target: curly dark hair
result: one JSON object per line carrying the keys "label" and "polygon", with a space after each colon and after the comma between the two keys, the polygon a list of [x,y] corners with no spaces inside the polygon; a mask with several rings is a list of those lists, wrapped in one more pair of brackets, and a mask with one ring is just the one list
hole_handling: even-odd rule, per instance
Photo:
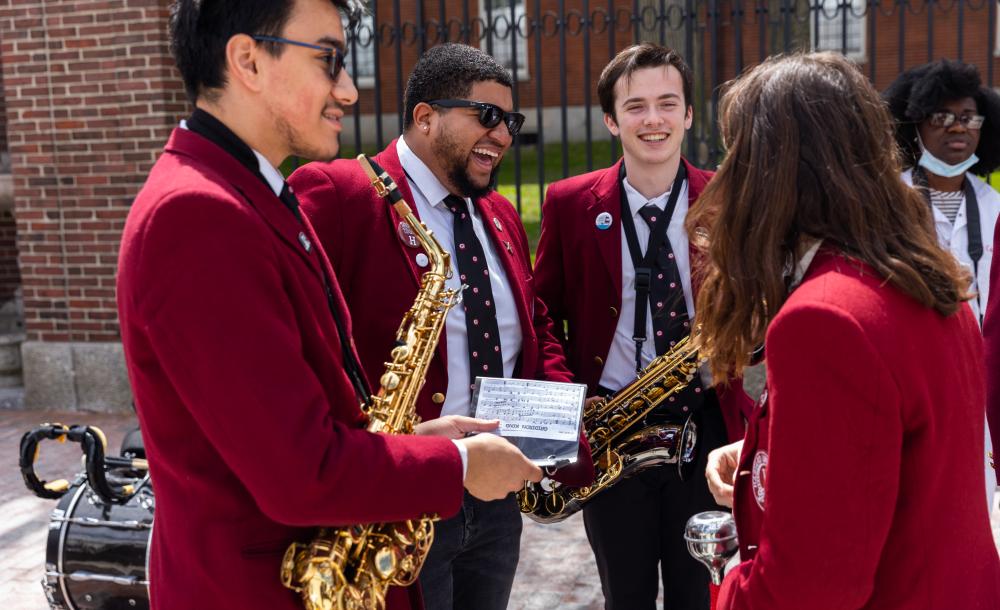
{"label": "curly dark hair", "polygon": [[916,165],[921,153],[916,141],[918,125],[939,108],[943,102],[969,97],[975,100],[979,113],[985,116],[985,122],[981,130],[979,143],[975,152],[980,161],[969,170],[974,174],[985,175],[1000,167],[1000,95],[983,84],[977,68],[971,64],[950,60],[939,60],[907,70],[888,86],[883,95],[896,122],[896,140],[903,154],[905,165],[912,167]]}
{"label": "curly dark hair", "polygon": [[431,100],[464,98],[469,95],[474,84],[478,82],[493,81],[512,89],[513,84],[510,73],[492,56],[477,48],[458,43],[447,43],[430,48],[424,52],[413,69],[405,87],[404,100],[404,132],[414,123],[413,112],[417,104]]}

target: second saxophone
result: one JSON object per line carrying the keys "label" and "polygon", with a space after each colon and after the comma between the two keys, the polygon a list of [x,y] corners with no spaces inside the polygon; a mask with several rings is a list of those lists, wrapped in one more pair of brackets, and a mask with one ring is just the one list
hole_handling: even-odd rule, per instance
{"label": "second saxophone", "polygon": [[544,523],[560,522],[579,511],[589,500],[626,478],[658,464],[691,461],[697,432],[691,422],[683,426],[668,424],[640,426],[646,415],[668,398],[684,389],[696,374],[699,364],[697,338],[689,336],[679,341],[671,350],[653,360],[639,374],[637,379],[609,398],[599,400],[587,406],[584,412],[584,427],[595,463],[595,480],[590,486],[578,488],[567,487],[547,478],[540,483],[527,483],[517,495],[521,511],[533,520]]}

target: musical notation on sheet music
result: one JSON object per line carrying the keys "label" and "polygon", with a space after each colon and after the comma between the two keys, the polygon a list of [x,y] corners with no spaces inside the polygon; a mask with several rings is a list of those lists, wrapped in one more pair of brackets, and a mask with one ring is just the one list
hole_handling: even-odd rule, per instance
{"label": "musical notation on sheet music", "polygon": [[501,423],[499,431],[501,435],[577,442],[586,390],[585,385],[518,379],[478,378],[473,399],[476,417],[487,419],[499,419]]}

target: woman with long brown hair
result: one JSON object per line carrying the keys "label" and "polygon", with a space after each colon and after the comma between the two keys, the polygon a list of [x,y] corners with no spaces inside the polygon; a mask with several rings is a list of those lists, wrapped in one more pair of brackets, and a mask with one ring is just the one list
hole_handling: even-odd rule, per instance
{"label": "woman with long brown hair", "polygon": [[936,243],[929,209],[918,193],[902,183],[891,119],[877,92],[854,66],[837,54],[809,54],[768,60],[732,83],[722,99],[719,115],[728,155],[687,220],[690,234],[702,242],[709,260],[696,311],[704,353],[716,378],[743,375],[759,345],[766,354],[766,381],[743,443],[715,451],[707,475],[718,501],[734,502],[743,562],[726,577],[720,597],[719,609],[1000,608],[1000,566],[984,503],[967,501],[983,487],[982,453],[984,389],[981,340],[963,288],[969,284],[953,257]]}

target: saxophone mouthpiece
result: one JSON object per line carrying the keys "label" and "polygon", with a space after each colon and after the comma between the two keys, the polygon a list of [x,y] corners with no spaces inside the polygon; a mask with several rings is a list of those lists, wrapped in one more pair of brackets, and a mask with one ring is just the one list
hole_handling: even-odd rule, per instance
{"label": "saxophone mouthpiece", "polygon": [[383,168],[363,154],[359,154],[356,159],[360,164],[380,196],[387,199],[390,204],[395,204],[402,200],[402,195],[399,191],[394,181]]}

